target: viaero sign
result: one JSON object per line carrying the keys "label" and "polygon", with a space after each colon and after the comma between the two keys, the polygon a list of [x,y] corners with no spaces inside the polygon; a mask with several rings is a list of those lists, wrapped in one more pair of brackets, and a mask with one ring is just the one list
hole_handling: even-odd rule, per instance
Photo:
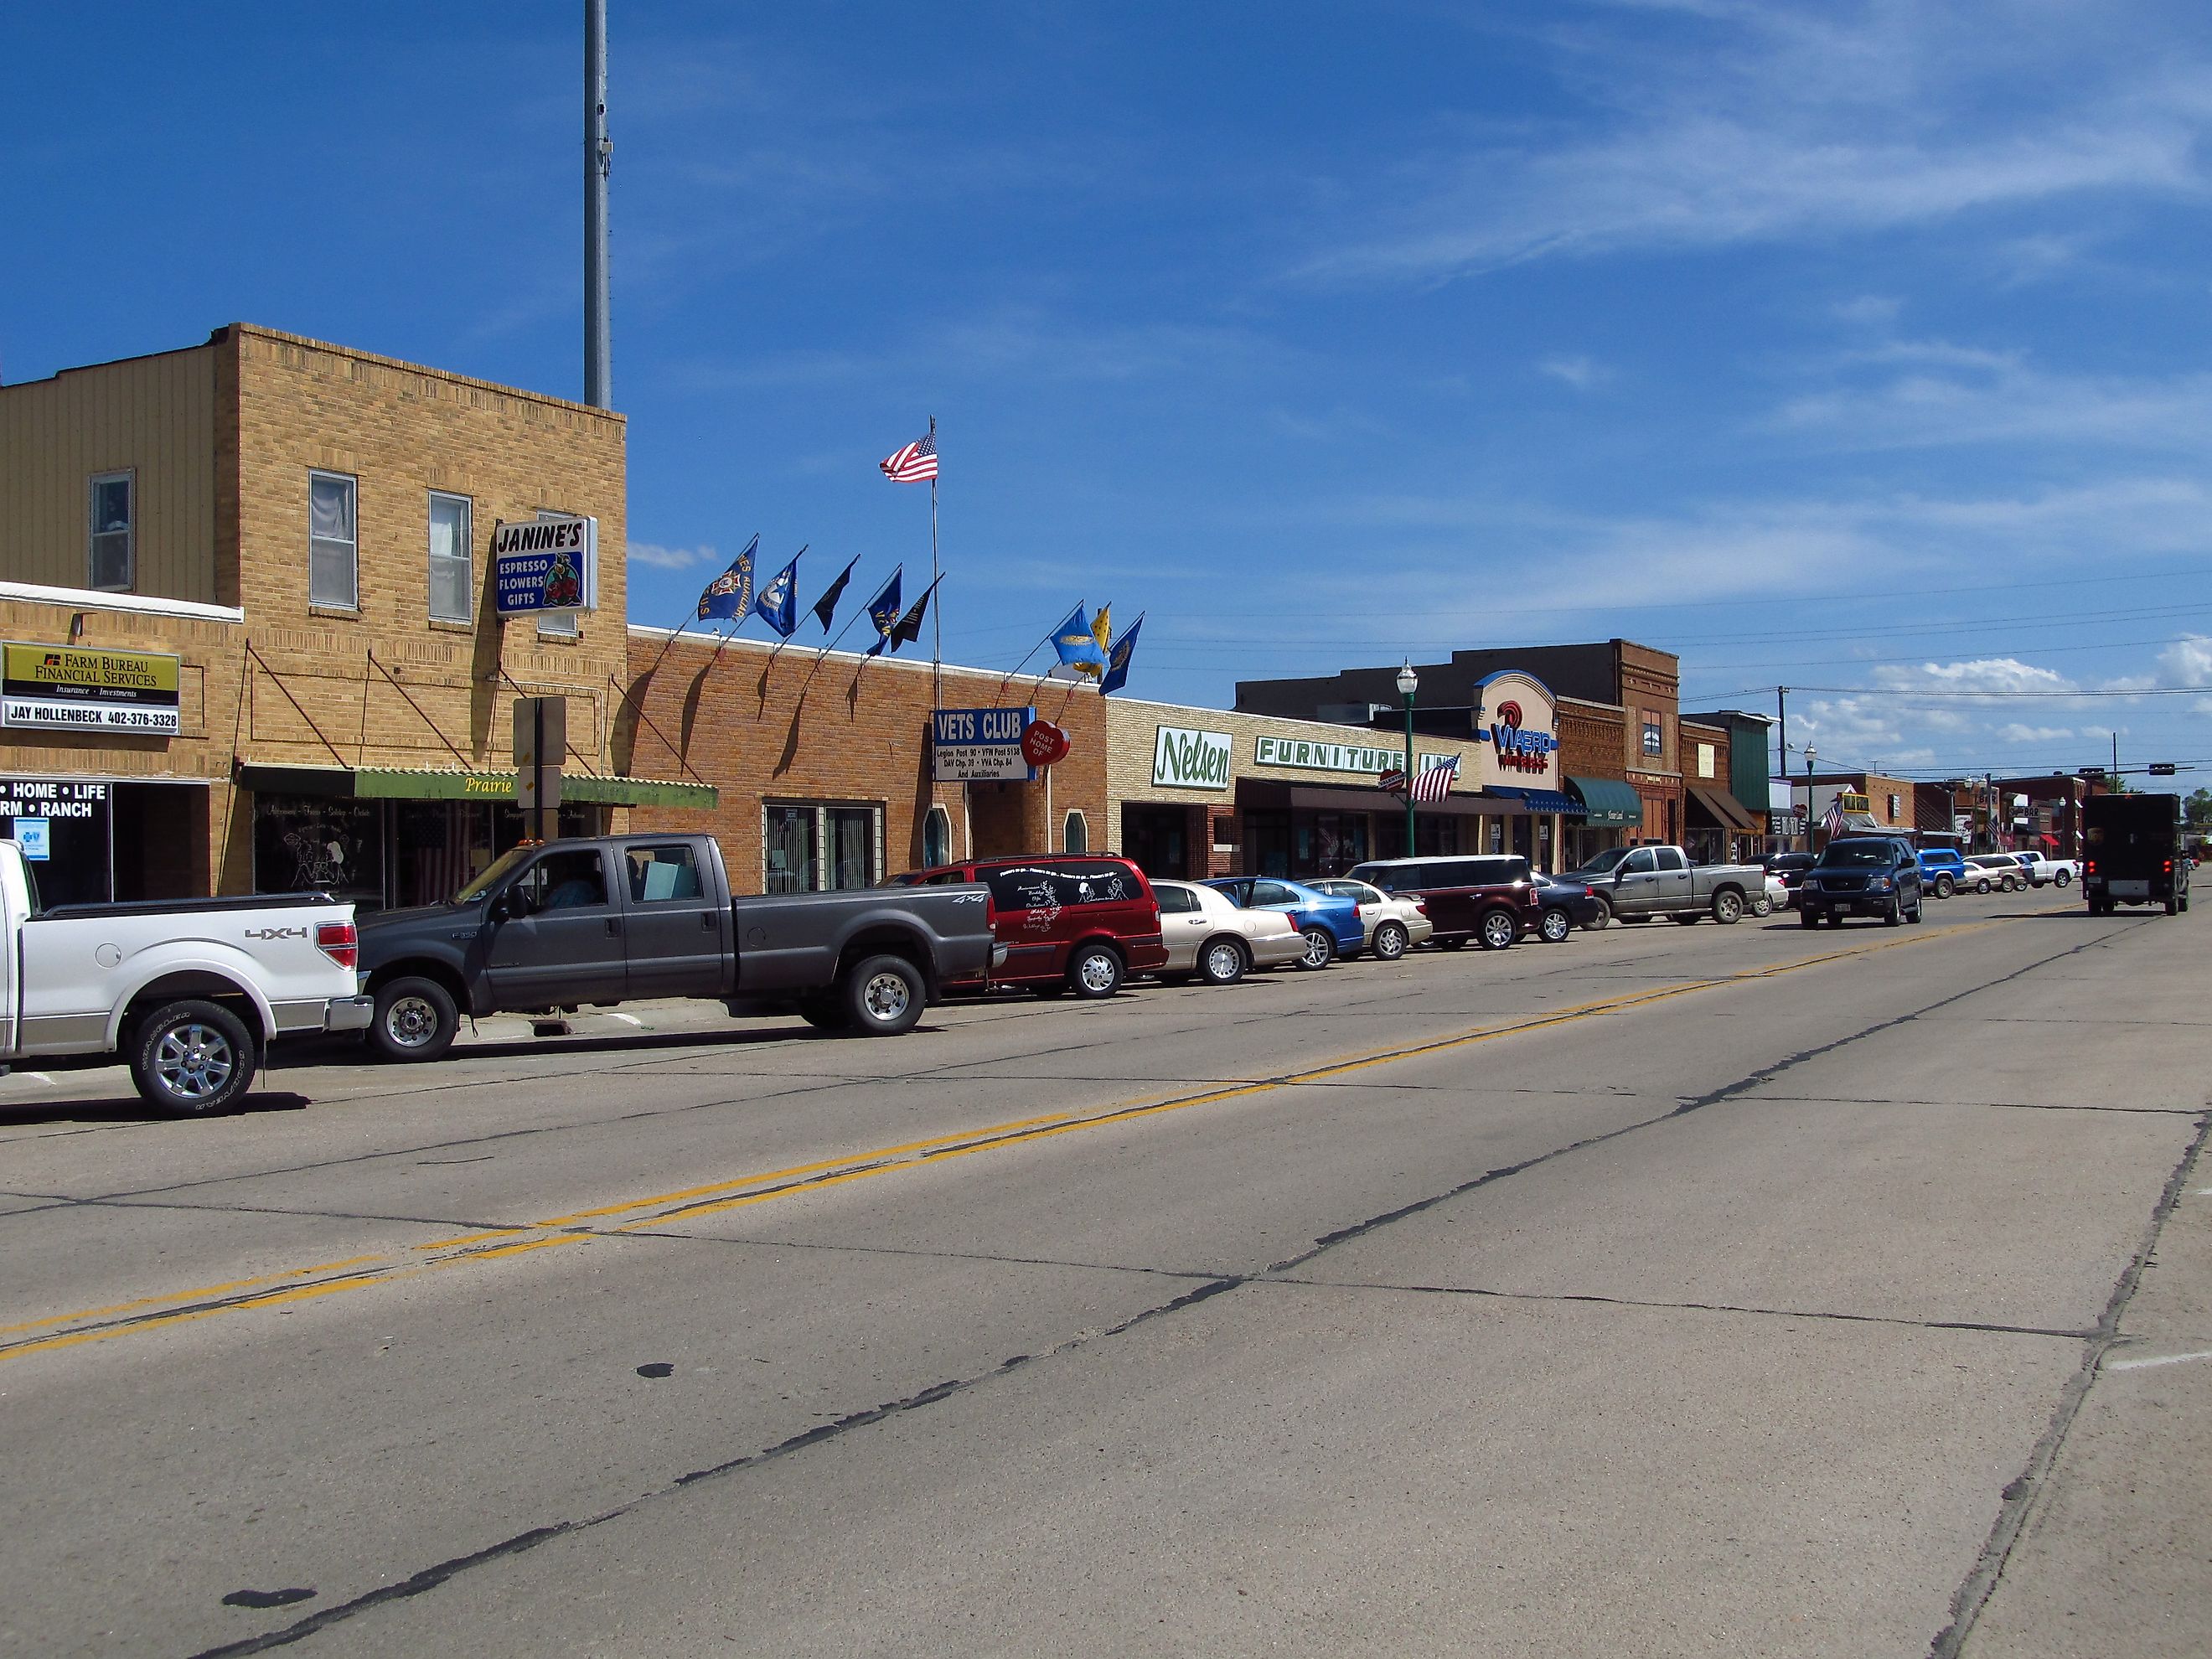
{"label": "viaero sign", "polygon": [[1526,671],[1505,670],[1486,676],[1474,688],[1477,708],[1474,736],[1478,745],[1474,783],[1484,787],[1493,786],[1559,788],[1556,702],[1549,689]]}
{"label": "viaero sign", "polygon": [[1218,790],[1227,790],[1231,782],[1232,741],[1230,734],[1163,726],[1157,729],[1152,782],[1156,786]]}

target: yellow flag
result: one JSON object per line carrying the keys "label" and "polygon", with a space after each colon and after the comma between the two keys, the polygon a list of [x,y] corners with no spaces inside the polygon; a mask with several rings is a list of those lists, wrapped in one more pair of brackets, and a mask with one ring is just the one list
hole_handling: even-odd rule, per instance
{"label": "yellow flag", "polygon": [[1091,626],[1091,635],[1103,652],[1108,647],[1110,637],[1110,605],[1102,607],[1094,618]]}

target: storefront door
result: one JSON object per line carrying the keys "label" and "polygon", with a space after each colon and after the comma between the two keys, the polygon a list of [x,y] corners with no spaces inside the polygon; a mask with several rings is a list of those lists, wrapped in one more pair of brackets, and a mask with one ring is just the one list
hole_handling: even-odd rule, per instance
{"label": "storefront door", "polygon": [[1149,877],[1176,879],[1187,878],[1191,874],[1189,828],[1194,809],[1173,805],[1126,803],[1122,808],[1121,850]]}

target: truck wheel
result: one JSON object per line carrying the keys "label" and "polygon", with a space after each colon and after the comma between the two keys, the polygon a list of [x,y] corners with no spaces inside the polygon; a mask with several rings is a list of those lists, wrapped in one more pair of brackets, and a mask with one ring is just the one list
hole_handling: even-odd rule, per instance
{"label": "truck wheel", "polygon": [[2054,878],[2055,884],[2063,888],[2069,884],[2072,878],[2069,871],[2061,869]]}
{"label": "truck wheel", "polygon": [[248,1090],[258,1067],[256,1044],[246,1025],[229,1009],[213,1002],[194,999],[164,1006],[143,1020],[131,1035],[129,1062],[135,1085],[143,1100],[172,1116],[210,1115],[228,1109]]}
{"label": "truck wheel", "polygon": [[1200,973],[1207,984],[1218,987],[1235,984],[1243,977],[1249,965],[1245,948],[1232,939],[1220,939],[1211,941],[1200,953],[1199,963]]}
{"label": "truck wheel", "polygon": [[1812,928],[1817,926],[1820,919],[1818,914],[1808,908],[1801,908],[1799,914],[1801,927],[1806,928]]}
{"label": "truck wheel", "polygon": [[828,1032],[842,1031],[848,1025],[848,1019],[842,1000],[835,992],[826,994],[813,994],[801,999],[798,1005],[798,1012],[812,1027]]}
{"label": "truck wheel", "polygon": [[412,1063],[437,1060],[449,1048],[458,1031],[458,1014],[451,994],[436,981],[419,976],[404,976],[390,981],[377,991],[371,1033],[374,1044],[383,1059]]}
{"label": "truck wheel", "polygon": [[1612,906],[1601,898],[1598,902],[1595,916],[1585,927],[1591,931],[1600,931],[1607,927],[1613,919]]}
{"label": "truck wheel", "polygon": [[1900,925],[1905,916],[1900,900],[1893,897],[1887,904],[1882,913],[1881,919],[1885,926],[1893,927]]}
{"label": "truck wheel", "polygon": [[2174,915],[2179,914],[2179,906],[2178,898],[2170,895],[2166,900],[2164,905],[2165,913],[2169,915]]}
{"label": "truck wheel", "polygon": [[1067,988],[1085,1000],[1099,1000],[1113,996],[1121,987],[1125,974],[1121,960],[1112,950],[1103,945],[1092,944],[1079,948],[1071,958],[1066,975]]}
{"label": "truck wheel", "polygon": [[1376,928],[1370,949],[1378,960],[1393,963],[1403,957],[1410,947],[1410,936],[1404,925],[1395,922],[1385,922]]}
{"label": "truck wheel", "polygon": [[845,1016],[844,1029],[858,1036],[898,1036],[910,1030],[921,1017],[927,998],[921,972],[902,957],[886,954],[865,958],[847,971],[838,986],[837,1000]]}
{"label": "truck wheel", "polygon": [[1492,951],[1503,951],[1516,942],[1520,933],[1519,921],[1512,913],[1503,908],[1493,908],[1485,913],[1480,921],[1478,936],[1483,948]]}
{"label": "truck wheel", "polygon": [[1565,908],[1559,907],[1547,907],[1542,913],[1538,933],[1544,942],[1555,944],[1565,941],[1573,931],[1572,919]]}
{"label": "truck wheel", "polygon": [[1731,890],[1723,890],[1715,895],[1711,905],[1711,913],[1716,922],[1723,926],[1734,925],[1743,915],[1745,906],[1741,895]]}
{"label": "truck wheel", "polygon": [[1954,878],[1948,874],[1938,874],[1933,884],[1934,896],[1947,900],[1954,896],[1956,886]]}

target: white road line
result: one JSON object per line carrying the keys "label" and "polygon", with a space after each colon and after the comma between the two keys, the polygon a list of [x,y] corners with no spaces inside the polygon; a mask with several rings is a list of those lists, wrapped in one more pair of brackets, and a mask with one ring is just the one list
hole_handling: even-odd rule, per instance
{"label": "white road line", "polygon": [[2155,1367],[2203,1359],[2212,1359],[2212,1349],[2170,1355],[2109,1360],[2104,1368],[2112,1371]]}

